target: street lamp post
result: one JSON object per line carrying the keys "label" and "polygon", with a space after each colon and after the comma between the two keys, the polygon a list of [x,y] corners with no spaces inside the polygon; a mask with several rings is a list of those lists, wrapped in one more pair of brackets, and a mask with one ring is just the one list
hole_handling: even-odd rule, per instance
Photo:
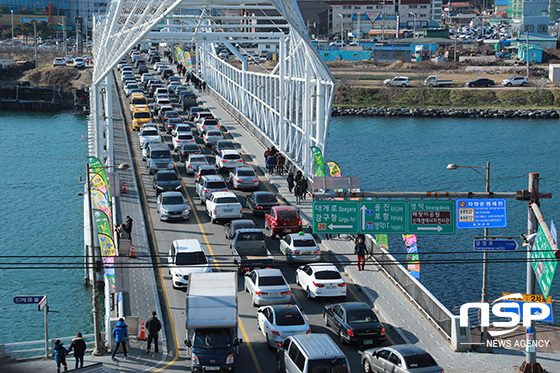
{"label": "street lamp post", "polygon": [[417,37],[416,36],[416,20],[417,14],[412,12],[410,12],[408,13],[414,17],[413,32],[413,38]]}
{"label": "street lamp post", "polygon": [[12,39],[12,43],[14,39],[14,25],[13,10],[11,10],[11,25]]}
{"label": "street lamp post", "polygon": [[[90,229],[91,255],[91,261],[94,267],[94,273],[92,281],[92,295],[94,334],[94,341],[95,343],[93,353],[96,356],[103,355],[107,352],[103,343],[101,331],[100,307],[99,294],[97,283],[97,275],[98,269],[94,241],[94,231],[93,212],[91,188],[90,169],[90,163],[86,164],[87,177],[86,181],[88,194],[88,209]],[[127,169],[130,167],[127,163],[123,163],[117,166],[106,166],[103,168],[110,168]]]}
{"label": "street lamp post", "polygon": [[38,66],[38,49],[37,51],[38,45],[36,25],[38,23],[34,20],[33,19],[34,35],[34,43],[35,61],[35,68],[39,67]]}
{"label": "street lamp post", "polygon": [[[490,193],[490,162],[487,162],[487,166],[462,166],[454,164],[449,164],[446,169],[453,170],[460,168],[467,168],[471,169],[483,177],[486,183],[486,193]],[[488,253],[485,251],[483,254],[483,274],[481,296],[481,303],[488,303],[488,290],[487,286],[488,276]],[[486,342],[488,338],[488,331],[486,326],[481,325],[481,345],[484,350],[487,347]],[[489,235],[489,229],[484,227],[484,238],[487,238]],[[478,169],[486,169],[486,175],[482,174]]]}
{"label": "street lamp post", "polygon": [[338,14],[338,15],[341,19],[341,39],[343,46],[344,44],[343,24],[343,20],[344,18],[342,14]]}

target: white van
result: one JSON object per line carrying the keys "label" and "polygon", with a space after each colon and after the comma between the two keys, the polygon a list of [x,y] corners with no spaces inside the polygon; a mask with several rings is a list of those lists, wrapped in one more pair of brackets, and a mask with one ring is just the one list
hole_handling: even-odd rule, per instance
{"label": "white van", "polygon": [[278,372],[289,373],[308,373],[322,371],[336,373],[350,373],[350,365],[345,355],[335,342],[326,334],[312,334],[292,335],[284,341],[281,348],[279,348],[277,356],[277,368]]}
{"label": "white van", "polygon": [[206,254],[201,243],[196,239],[182,239],[178,240],[174,240],[172,243],[168,258],[168,266],[172,281],[172,285],[174,289],[181,288],[187,288],[189,276],[192,273],[205,273],[212,272],[209,262],[213,261],[212,258],[207,258]]}

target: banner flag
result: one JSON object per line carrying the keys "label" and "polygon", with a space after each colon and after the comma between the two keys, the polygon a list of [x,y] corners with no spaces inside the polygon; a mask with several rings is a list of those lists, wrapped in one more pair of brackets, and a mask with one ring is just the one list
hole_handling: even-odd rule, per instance
{"label": "banner flag", "polygon": [[317,176],[321,177],[325,177],[325,170],[323,157],[321,149],[315,146],[312,146],[311,149],[315,161],[316,175]]}
{"label": "banner flag", "polygon": [[420,280],[420,268],[419,255],[417,243],[417,236],[414,234],[410,235],[402,235],[407,251],[408,270],[412,276]]}
{"label": "banner flag", "polygon": [[99,234],[104,234],[112,238],[113,237],[113,233],[111,224],[109,219],[107,215],[104,211],[96,209],[95,208],[93,213],[94,219],[94,221],[97,227],[97,230]]}
{"label": "banner flag", "polygon": [[105,194],[98,190],[92,188],[91,192],[92,194],[93,208],[99,210],[103,211],[107,216],[109,219],[111,223],[111,230],[112,228],[112,215],[110,207]]}
{"label": "banner flag", "polygon": [[376,244],[380,247],[388,251],[389,251],[388,240],[388,236],[385,234],[377,234],[379,235],[375,235]]}
{"label": "banner flag", "polygon": [[97,157],[88,157],[88,162],[90,166],[90,180],[89,180],[92,189],[98,189],[106,195],[107,201],[110,201],[110,192],[108,186],[109,185],[104,166]]}
{"label": "banner flag", "polygon": [[177,61],[184,66],[192,70],[192,61],[190,53],[182,50],[179,46],[175,46],[175,52]]}
{"label": "banner flag", "polygon": [[333,161],[328,161],[326,163],[329,170],[329,176],[334,177],[341,177],[341,171],[337,163]]}
{"label": "banner flag", "polygon": [[111,287],[115,288],[114,262],[114,256],[116,256],[116,249],[112,238],[102,233],[98,233],[98,239],[99,239],[101,255],[103,259],[104,267],[104,271],[108,281]]}

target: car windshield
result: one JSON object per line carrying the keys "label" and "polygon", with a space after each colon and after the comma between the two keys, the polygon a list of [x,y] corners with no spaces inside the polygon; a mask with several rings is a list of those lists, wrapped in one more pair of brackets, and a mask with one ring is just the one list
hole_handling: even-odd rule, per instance
{"label": "car windshield", "polygon": [[156,136],[158,135],[158,131],[156,130],[146,130],[142,132],[142,136]]}
{"label": "car windshield", "polygon": [[192,135],[185,133],[179,133],[177,137],[178,139],[183,140],[190,140],[194,137]]}
{"label": "car windshield", "polygon": [[312,247],[316,246],[316,244],[314,240],[306,239],[297,239],[293,241],[293,246],[296,247]]}
{"label": "car windshield", "polygon": [[189,151],[198,150],[198,145],[190,143],[185,143],[187,144],[183,144],[182,149],[184,151]]}
{"label": "car windshield", "polygon": [[204,108],[200,107],[195,107],[191,108],[189,113],[192,114],[196,114],[194,113],[200,112],[204,110]]}
{"label": "car windshield", "polygon": [[308,362],[308,373],[347,373],[349,370],[345,358],[336,358],[332,359],[310,360]]}
{"label": "car windshield", "polygon": [[422,368],[434,366],[438,366],[437,365],[436,361],[432,358],[432,356],[426,353],[425,354],[421,354],[408,356],[405,356],[404,359],[408,368],[411,369]]}
{"label": "car windshield", "polygon": [[176,257],[176,262],[175,260],[176,265],[189,265],[206,264],[207,260],[205,254],[200,251],[196,251],[198,252],[184,253],[178,253]]}
{"label": "car windshield", "polygon": [[[225,159],[230,160],[234,160],[241,159],[241,156],[238,154],[226,154],[222,157]],[[212,133],[209,133],[210,136],[212,136]]]}
{"label": "car windshield", "polygon": [[150,113],[148,112],[137,112],[134,114],[134,118],[137,119],[141,119],[150,118]]}
{"label": "car windshield", "polygon": [[203,156],[191,156],[190,158],[190,162],[206,162],[206,158]]}
{"label": "car windshield", "polygon": [[154,150],[153,152],[152,150],[151,157],[153,159],[158,159],[171,158],[171,155],[169,151],[163,150]]}
{"label": "car windshield", "polygon": [[256,200],[260,203],[266,203],[273,202],[273,203],[277,202],[277,200],[275,196],[270,194],[266,194],[262,195],[258,195],[256,196]]}
{"label": "car windshield", "polygon": [[217,170],[216,170],[213,168],[201,168],[200,170],[199,168],[199,173],[201,176],[206,175],[217,175]]}
{"label": "car windshield", "polygon": [[238,170],[237,173],[238,176],[247,176],[251,177],[256,175],[255,174],[252,170]]}
{"label": "car windshield", "polygon": [[259,286],[274,286],[285,285],[286,283],[283,278],[282,276],[268,276],[264,277],[259,277]]}
{"label": "car windshield", "polygon": [[234,148],[234,146],[233,142],[229,142],[230,141],[226,142],[220,142],[217,144],[217,148],[222,149],[230,148]]}
{"label": "car windshield", "polygon": [[135,105],[140,104],[147,104],[147,102],[145,98],[134,98],[133,100],[132,98],[131,104]]}
{"label": "car windshield", "polygon": [[236,238],[240,241],[246,241],[244,240],[251,241],[264,241],[264,234],[261,232],[240,232]]}
{"label": "car windshield", "polygon": [[179,180],[175,172],[158,172],[157,177],[158,180],[163,181],[170,181]]}
{"label": "car windshield", "polygon": [[165,205],[177,205],[184,204],[184,201],[182,197],[180,196],[168,196],[162,198],[162,204]]}
{"label": "car windshield", "polygon": [[278,210],[277,213],[279,219],[298,219],[297,211],[289,210]]}
{"label": "car windshield", "polygon": [[214,201],[218,204],[234,203],[238,203],[239,202],[236,197],[220,197],[222,198],[218,198]]}
{"label": "car windshield", "polygon": [[221,134],[221,132],[217,131],[209,131],[207,136],[209,137],[214,136],[221,136],[219,137],[223,136]]}
{"label": "car windshield", "polygon": [[276,318],[276,325],[281,326],[287,326],[304,325],[305,321],[303,317],[297,308],[293,307],[288,307],[286,308],[278,309],[275,314]]}
{"label": "car windshield", "polygon": [[194,348],[205,349],[227,349],[232,347],[233,343],[232,335],[229,331],[225,330],[206,330],[200,329],[196,331],[196,335],[193,346]]}
{"label": "car windshield", "polygon": [[208,182],[207,187],[209,189],[227,189],[227,187],[224,181],[215,181],[213,182]]}
{"label": "car windshield", "polygon": [[315,272],[315,278],[317,279],[324,280],[328,280],[341,279],[341,276],[339,272],[335,271],[325,270],[327,271],[321,271]]}
{"label": "car windshield", "polygon": [[379,322],[378,318],[377,317],[371,310],[367,309],[362,309],[360,310],[352,310],[348,311],[347,318],[348,323],[364,323]]}
{"label": "car windshield", "polygon": [[219,123],[215,120],[210,120],[207,119],[204,121],[204,125],[211,126],[217,126],[218,124]]}

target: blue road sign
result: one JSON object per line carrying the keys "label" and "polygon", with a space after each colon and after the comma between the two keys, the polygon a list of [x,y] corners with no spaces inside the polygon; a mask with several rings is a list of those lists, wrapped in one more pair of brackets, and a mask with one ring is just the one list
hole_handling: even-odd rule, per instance
{"label": "blue road sign", "polygon": [[[523,304],[532,302],[517,301],[507,300],[503,300],[504,303],[514,303],[519,306],[514,306],[510,308],[504,306],[503,311],[515,313],[520,315],[521,320],[523,320]],[[538,322],[547,322],[552,323],[554,322],[553,309],[551,303],[543,303],[539,302],[538,305],[546,305],[550,310],[549,314],[547,318]],[[535,308],[531,308],[531,315],[536,315],[541,309]]]}
{"label": "blue road sign", "polygon": [[44,297],[44,295],[39,295],[41,296],[17,296],[13,298],[14,303],[19,304],[37,304],[41,302]]}
{"label": "blue road sign", "polygon": [[458,229],[481,228],[502,228],[507,227],[507,205],[505,199],[456,199],[456,220]]}
{"label": "blue road sign", "polygon": [[480,239],[476,239],[474,242],[474,251],[495,251],[499,252],[504,251],[515,251],[518,247],[518,243],[514,240],[496,240],[488,239],[490,240]]}

